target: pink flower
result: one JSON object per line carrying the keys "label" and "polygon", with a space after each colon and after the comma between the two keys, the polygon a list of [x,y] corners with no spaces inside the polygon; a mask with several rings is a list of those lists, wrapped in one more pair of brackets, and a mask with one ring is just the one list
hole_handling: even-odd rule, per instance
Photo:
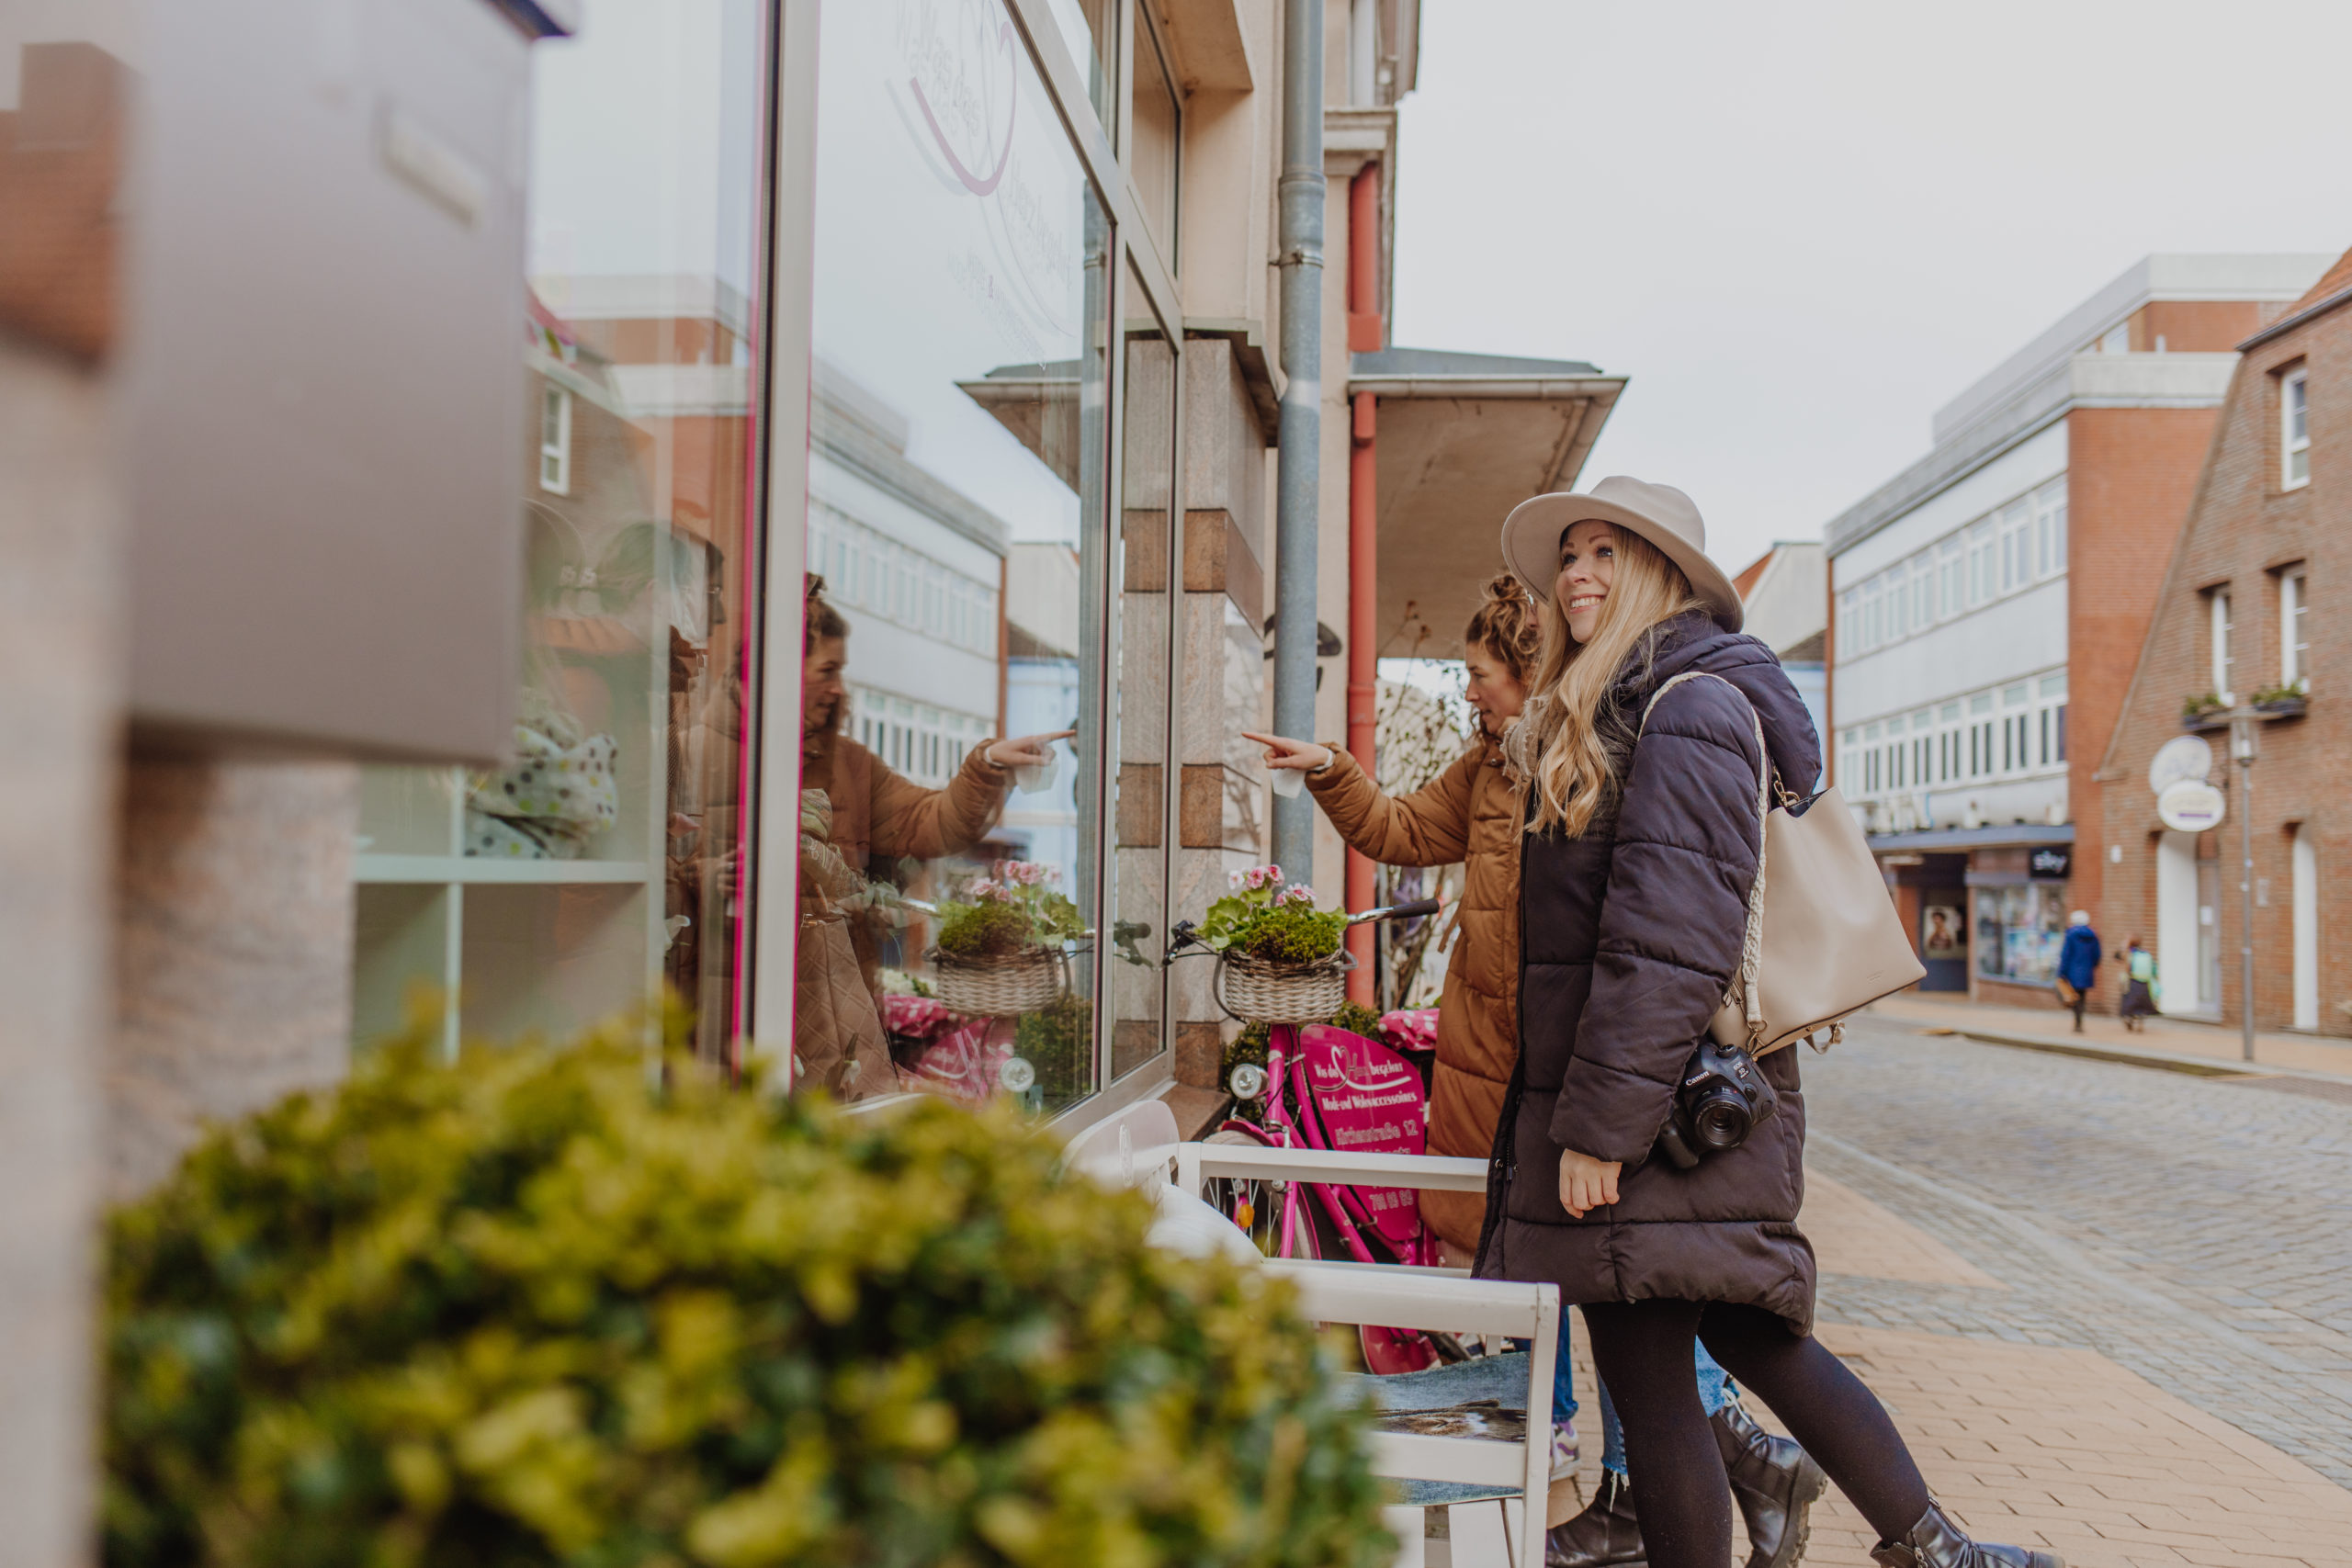
{"label": "pink flower", "polygon": [[1310,886],[1301,884],[1292,886],[1278,894],[1274,901],[1278,905],[1294,902],[1312,904],[1315,897]]}

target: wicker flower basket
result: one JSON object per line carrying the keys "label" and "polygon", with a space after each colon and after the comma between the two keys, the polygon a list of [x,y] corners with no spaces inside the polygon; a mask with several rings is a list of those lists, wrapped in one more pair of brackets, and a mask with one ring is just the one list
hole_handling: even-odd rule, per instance
{"label": "wicker flower basket", "polygon": [[1343,952],[1306,964],[1272,963],[1227,951],[1219,954],[1215,983],[1217,1001],[1230,1016],[1249,1023],[1299,1024],[1327,1021],[1345,1001],[1345,974],[1353,967],[1352,956]]}
{"label": "wicker flower basket", "polygon": [[1057,950],[1034,946],[1011,954],[977,958],[959,957],[933,948],[927,954],[934,967],[934,987],[940,1002],[955,1012],[974,1016],[1016,1016],[1038,1011],[1057,999],[1067,987],[1067,968],[1062,953]]}

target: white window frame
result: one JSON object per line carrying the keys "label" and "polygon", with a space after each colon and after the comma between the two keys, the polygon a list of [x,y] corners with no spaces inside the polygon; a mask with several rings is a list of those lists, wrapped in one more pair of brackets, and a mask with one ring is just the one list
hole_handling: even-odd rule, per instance
{"label": "white window frame", "polygon": [[2034,493],[2036,577],[2041,580],[2063,574],[2067,570],[2068,496],[2066,480],[2063,477],[2045,485]]}
{"label": "white window frame", "polygon": [[1923,551],[1910,562],[1911,619],[1915,634],[1933,626],[1937,620],[1936,606],[1935,565],[1931,553]]}
{"label": "white window frame", "polygon": [[[571,462],[573,392],[550,378],[543,382],[539,437],[539,488],[547,493],[569,496]],[[551,413],[555,428],[552,437],[548,431]]]}
{"label": "white window frame", "polygon": [[2030,499],[2024,497],[2003,507],[1997,514],[1999,547],[1999,594],[2004,596],[2030,585],[2034,579],[2031,528],[2033,511]]}
{"label": "white window frame", "polygon": [[1998,596],[1997,537],[1994,519],[1986,517],[1970,525],[1965,532],[1966,541],[1968,607],[1973,609],[1990,603]]}
{"label": "white window frame", "polygon": [[1937,549],[1937,605],[1939,620],[1953,618],[1963,613],[1966,607],[1966,560],[1964,542],[1960,534],[1955,533],[1939,543]]}
{"label": "white window frame", "polygon": [[2280,635],[2280,685],[2299,691],[2308,690],[2309,671],[2308,593],[2307,569],[2299,567],[2280,573],[2278,587],[2278,620]]}
{"label": "white window frame", "polygon": [[2299,366],[2280,378],[2280,489],[2292,491],[2309,484],[2309,448],[2307,367]]}
{"label": "white window frame", "polygon": [[2233,612],[2230,588],[2225,585],[2209,592],[2209,641],[2211,690],[2226,704],[2235,701],[2233,685],[2234,661],[2233,638]]}

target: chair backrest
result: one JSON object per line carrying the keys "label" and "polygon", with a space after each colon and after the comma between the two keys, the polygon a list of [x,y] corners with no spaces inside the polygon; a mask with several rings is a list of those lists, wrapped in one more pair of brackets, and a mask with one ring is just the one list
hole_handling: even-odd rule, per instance
{"label": "chair backrest", "polygon": [[1066,1145],[1065,1157],[1070,1167],[1110,1184],[1127,1186],[1147,1184],[1156,1177],[1164,1181],[1167,1164],[1181,1138],[1173,1111],[1162,1100],[1145,1100],[1130,1104],[1080,1133]]}

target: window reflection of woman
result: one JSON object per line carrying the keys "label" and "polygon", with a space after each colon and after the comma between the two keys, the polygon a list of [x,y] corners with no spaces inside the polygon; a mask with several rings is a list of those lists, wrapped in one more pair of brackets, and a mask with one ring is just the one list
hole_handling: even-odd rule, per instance
{"label": "window reflection of woman", "polygon": [[[848,624],[824,597],[822,578],[808,578],[804,640],[801,783],[804,827],[814,814],[825,822],[818,836],[850,874],[874,877],[900,859],[925,861],[963,852],[979,840],[996,819],[1016,769],[1049,763],[1055,744],[1076,734],[1072,729],[975,745],[945,788],[929,789],[902,776],[843,730],[849,706],[845,677]],[[860,966],[870,987],[880,964],[873,920],[851,922]]]}

